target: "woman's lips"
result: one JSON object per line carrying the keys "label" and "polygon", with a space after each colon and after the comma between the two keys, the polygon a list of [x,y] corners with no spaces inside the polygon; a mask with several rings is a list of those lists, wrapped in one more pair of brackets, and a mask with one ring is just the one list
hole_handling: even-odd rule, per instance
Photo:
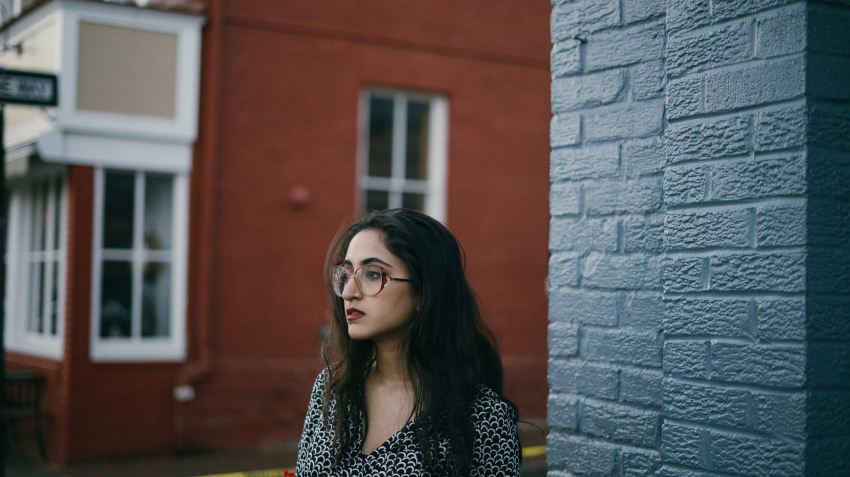
{"label": "woman's lips", "polygon": [[355,308],[350,308],[346,310],[346,317],[349,322],[354,321],[360,318],[365,315],[365,313]]}

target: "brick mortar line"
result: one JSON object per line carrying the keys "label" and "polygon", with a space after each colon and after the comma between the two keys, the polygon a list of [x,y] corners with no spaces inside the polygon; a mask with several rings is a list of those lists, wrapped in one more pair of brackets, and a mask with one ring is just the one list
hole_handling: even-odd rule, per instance
{"label": "brick mortar line", "polygon": [[644,453],[645,452],[658,453],[659,449],[640,447],[625,443],[611,441],[606,439],[583,433],[573,430],[567,430],[571,432],[560,432],[556,434],[574,437],[580,440],[610,448],[616,448],[628,450],[634,452]]}
{"label": "brick mortar line", "polygon": [[[712,380],[674,376],[665,376],[664,379],[686,384],[697,385],[704,387],[718,388],[718,383],[722,383],[722,389],[727,389],[744,391],[762,394],[775,394],[788,396],[797,395],[808,392],[811,388],[799,388],[767,387],[754,384],[740,383]],[[850,393],[850,389],[844,389],[836,388],[844,393]],[[662,392],[664,387],[662,383]]]}
{"label": "brick mortar line", "polygon": [[265,31],[301,36],[320,38],[337,41],[345,40],[387,48],[407,50],[415,50],[456,57],[461,57],[475,59],[481,61],[512,65],[525,68],[550,70],[550,59],[538,60],[522,57],[437,45],[408,41],[368,34],[341,31],[279,22],[261,19],[241,17],[237,15],[229,15],[224,18],[224,25],[240,28],[253,28]]}
{"label": "brick mortar line", "polygon": [[810,114],[806,106],[811,104],[811,98],[805,98],[805,96],[798,95],[790,98],[774,101],[770,101],[753,105],[719,110],[705,113],[701,113],[674,118],[667,118],[671,126],[684,126],[705,124],[707,119],[718,121],[736,118],[751,114],[775,112],[792,108],[788,106],[797,106],[803,109],[806,114]]}
{"label": "brick mortar line", "polygon": [[689,471],[697,471],[706,476],[729,477],[741,477],[741,474],[736,474],[721,472],[714,470],[701,467],[697,467],[684,465],[680,464],[674,464],[667,462],[663,462],[662,465],[673,469],[679,469]]}
{"label": "brick mortar line", "polygon": [[660,400],[658,405],[653,406],[632,401],[628,401],[620,399],[607,399],[592,395],[587,394],[564,392],[549,393],[558,397],[574,398],[576,402],[590,399],[603,404],[615,404],[628,407],[649,413],[660,413],[662,410],[662,405]]}
{"label": "brick mortar line", "polygon": [[587,364],[595,368],[601,368],[610,371],[614,371],[623,370],[631,372],[650,372],[657,373],[662,371],[662,368],[653,367],[649,367],[632,364],[612,362],[613,361],[596,361],[578,355],[567,358],[563,358],[558,361],[565,364],[576,363],[580,363]]}
{"label": "brick mortar line", "polygon": [[669,212],[687,211],[693,209],[701,208],[720,209],[724,209],[729,206],[742,206],[741,208],[747,208],[743,206],[755,206],[766,204],[775,203],[780,200],[808,200],[811,196],[794,194],[775,194],[763,197],[744,199],[740,199],[725,201],[713,200],[702,202],[695,202],[678,205],[667,205]]}
{"label": "brick mortar line", "polygon": [[745,162],[755,163],[760,161],[773,160],[788,159],[790,155],[799,155],[806,154],[808,149],[804,143],[803,145],[771,150],[763,150],[755,151],[751,149],[748,152],[740,154],[733,154],[705,159],[688,159],[675,162],[670,162],[668,158],[664,173],[668,170],[674,171],[695,169],[699,166],[710,166],[735,164]]}
{"label": "brick mortar line", "polygon": [[[790,195],[783,197],[774,196],[756,199],[752,199],[748,202],[740,201],[732,201],[724,202],[716,201],[696,204],[668,205],[668,209],[664,215],[693,212],[745,211],[754,208],[772,206],[801,207],[805,209],[808,205],[809,197],[802,195]],[[843,203],[841,200],[836,202]]]}
{"label": "brick mortar line", "polygon": [[[725,73],[742,71],[748,69],[748,67],[766,66],[772,63],[775,63],[790,59],[799,58],[805,61],[808,55],[806,50],[802,50],[769,57],[750,57],[744,60],[738,62],[725,64],[713,67],[692,71],[692,67],[687,73],[675,76],[667,75],[668,80],[673,80],[677,81],[682,80],[702,78],[718,73]],[[665,49],[665,66],[666,64],[666,55],[667,51]],[[694,65],[695,69],[701,65]]]}
{"label": "brick mortar line", "polygon": [[744,429],[715,424],[705,423],[667,417],[662,414],[665,423],[685,426],[711,432],[711,431],[737,435],[754,439],[764,439],[791,444],[805,444],[806,438],[795,439],[790,436],[779,434],[762,433]]}
{"label": "brick mortar line", "polygon": [[[649,289],[645,288],[639,289],[594,288],[563,286],[559,289],[575,290],[576,292],[586,290],[599,293],[625,293],[637,291],[646,291],[650,293],[662,295],[661,299],[696,298],[732,298],[736,297],[759,298],[805,298],[808,292],[802,291],[787,292],[772,290],[755,290],[751,291],[741,290],[707,290],[683,292],[665,291],[661,288],[655,289]],[[824,295],[835,296],[846,296],[846,295],[830,293]],[[650,257],[656,257],[654,254]]]}

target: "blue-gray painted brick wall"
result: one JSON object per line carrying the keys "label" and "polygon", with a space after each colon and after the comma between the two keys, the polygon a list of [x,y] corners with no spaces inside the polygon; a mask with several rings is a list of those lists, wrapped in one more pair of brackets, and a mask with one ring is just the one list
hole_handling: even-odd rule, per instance
{"label": "blue-gray painted brick wall", "polygon": [[807,169],[810,194],[806,211],[807,242],[811,250],[811,263],[807,268],[806,329],[809,350],[806,373],[812,387],[807,404],[806,422],[810,435],[805,458],[820,475],[850,475],[850,360],[850,322],[847,311],[850,307],[850,265],[847,253],[850,233],[850,99],[850,33],[846,27],[850,21],[850,3],[843,1],[838,4],[814,4],[807,9],[806,34],[810,52],[807,73]]}
{"label": "blue-gray painted brick wall", "polygon": [[552,105],[550,319],[549,475],[660,475],[688,477],[720,475],[850,475],[850,225],[850,6],[849,1],[727,0],[555,0],[552,18]]}

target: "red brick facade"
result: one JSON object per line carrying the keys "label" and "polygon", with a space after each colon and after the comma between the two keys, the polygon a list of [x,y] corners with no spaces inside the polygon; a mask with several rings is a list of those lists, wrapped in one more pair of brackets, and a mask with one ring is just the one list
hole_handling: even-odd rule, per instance
{"label": "red brick facade", "polygon": [[[437,93],[449,100],[447,222],[466,248],[469,277],[479,296],[485,316],[499,336],[506,369],[507,395],[518,403],[524,418],[544,418],[546,406],[546,276],[548,255],[549,1],[371,2],[369,7],[341,2],[255,0],[233,2],[211,1],[203,38],[199,133],[191,176],[187,334],[189,354],[185,364],[92,364],[89,353],[92,205],[92,170],[84,167],[71,167],[69,182],[68,274],[64,362],[57,363],[10,354],[9,363],[40,368],[50,376],[51,458],[62,461],[172,449],[266,445],[299,437],[309,389],[319,367],[320,328],[326,317],[321,269],[327,245],[340,226],[355,215],[359,95],[368,86]],[[197,397],[183,404],[174,400],[173,388],[180,384],[193,385]],[[306,208],[292,205],[289,193],[300,186],[311,193]]]}

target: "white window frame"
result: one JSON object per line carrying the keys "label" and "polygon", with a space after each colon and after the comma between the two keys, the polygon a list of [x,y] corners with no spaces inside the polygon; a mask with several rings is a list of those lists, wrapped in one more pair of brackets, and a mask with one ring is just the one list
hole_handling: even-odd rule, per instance
{"label": "white window frame", "polygon": [[[382,88],[368,88],[361,94],[360,107],[356,197],[355,202],[359,210],[365,209],[363,197],[366,190],[384,190],[389,192],[389,208],[401,207],[401,196],[403,192],[425,193],[425,213],[444,223],[446,222],[448,141],[448,102],[445,97],[419,92],[395,90]],[[368,177],[368,160],[370,101],[372,97],[392,99],[394,104],[393,119],[393,135],[391,177]],[[409,100],[430,103],[428,153],[427,158],[428,180],[415,180],[405,178],[406,154],[407,106]]]}
{"label": "white window frame", "polygon": [[[66,260],[67,228],[67,182],[63,173],[37,176],[14,187],[9,197],[6,265],[7,281],[6,297],[5,346],[6,350],[58,360],[62,359],[65,321]],[[57,330],[55,334],[49,332],[49,327],[45,325],[45,331],[41,333],[28,330],[30,294],[30,265],[33,253],[39,255],[39,260],[54,262],[57,268]],[[42,232],[47,234],[45,251],[32,252],[30,248],[35,209],[33,197],[35,186],[58,179],[61,185],[57,204],[55,190],[48,188],[47,215],[52,218],[47,221],[46,230]],[[53,277],[53,273],[45,273],[41,296],[45,323],[49,323],[49,306]],[[55,230],[59,226],[58,244],[52,244]],[[57,205],[59,209],[58,224],[52,220]]]}
{"label": "white window frame", "polygon": [[[169,362],[186,360],[186,312],[188,192],[188,179],[186,174],[153,170],[128,170],[98,167],[95,171],[95,189],[92,260],[91,341],[91,358],[97,362]],[[172,174],[172,251],[163,253],[170,255],[171,272],[170,337],[149,337],[133,336],[125,338],[100,338],[100,302],[102,263],[104,258],[121,258],[132,262],[134,315],[141,313],[141,269],[147,254],[159,254],[164,252],[144,252],[142,244],[144,209],[144,195],[143,174]],[[105,173],[112,170],[133,173],[135,178],[134,219],[134,232],[133,247],[126,257],[114,257],[115,252],[102,249]]]}

